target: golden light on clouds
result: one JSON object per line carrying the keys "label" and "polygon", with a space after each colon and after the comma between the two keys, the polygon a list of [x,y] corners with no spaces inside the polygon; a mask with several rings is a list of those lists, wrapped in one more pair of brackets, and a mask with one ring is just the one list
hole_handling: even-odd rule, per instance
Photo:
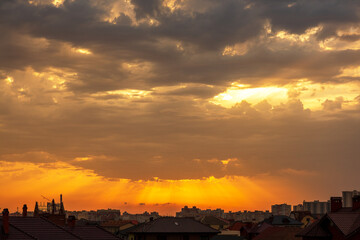
{"label": "golden light on clouds", "polygon": [[181,1],[177,0],[164,0],[163,2],[163,6],[164,6],[170,9],[171,12],[172,10],[172,12],[179,8],[179,6],[180,4],[178,3],[182,1],[180,0]]}
{"label": "golden light on clouds", "polygon": [[342,71],[340,75],[337,76],[339,77],[352,77],[357,78],[355,77],[360,77],[360,66],[355,66],[357,67],[352,67],[344,68],[340,71]]}
{"label": "golden light on clouds", "polygon": [[66,0],[53,0],[52,3],[54,6],[58,7],[63,4],[63,2]]}
{"label": "golden light on clouds", "polygon": [[329,51],[353,50],[359,50],[360,48],[360,38],[358,37],[360,34],[360,28],[358,25],[354,25],[356,26],[345,27],[340,30],[337,31],[337,35],[335,36],[330,37],[320,42],[319,44],[322,49]]}
{"label": "golden light on clouds", "polygon": [[[3,37],[0,42],[0,138],[0,167],[4,188],[0,196],[12,208],[39,200],[40,194],[52,197],[62,193],[67,197],[67,209],[112,208],[147,210],[160,206],[177,210],[185,204],[203,207],[222,207],[230,210],[253,209],[268,209],[271,203],[287,201],[293,197],[300,202],[309,191],[322,192],[316,198],[326,198],[337,173],[338,191],[353,185],[359,165],[358,133],[360,101],[360,26],[356,1],[276,1],[276,5],[261,1],[166,0],[162,1],[128,0],[97,1],[93,0],[50,0],[0,1],[0,29]],[[321,175],[316,186],[311,185],[317,172]],[[119,199],[124,199],[129,205],[119,205]]]}
{"label": "golden light on clouds", "polygon": [[279,87],[258,87],[252,88],[242,84],[232,83],[232,87],[228,88],[225,92],[219,94],[219,95],[215,96],[212,102],[216,104],[219,104],[225,107],[231,107],[237,103],[245,100],[249,102],[255,104],[264,100],[269,100],[269,102],[275,104],[279,104],[283,101],[287,99],[287,89]]}
{"label": "golden light on clouds", "polygon": [[[350,108],[358,103],[356,99],[360,92],[360,86],[355,82],[351,82],[334,85],[330,83],[326,84],[314,83],[305,79],[304,80],[300,80],[295,83],[282,86],[252,87],[246,85],[235,83],[224,92],[219,94],[212,99],[210,102],[229,108],[233,107],[236,103],[240,103],[242,101],[246,101],[252,104],[257,104],[264,100],[268,101],[271,105],[275,106],[286,103],[291,99],[296,98],[300,99],[306,109],[307,108],[313,110],[319,110],[323,108],[323,103],[327,100],[334,100],[339,97],[344,97],[344,108]],[[345,69],[341,76],[349,75],[354,76],[359,73],[359,68],[353,69]]]}
{"label": "golden light on clouds", "polygon": [[305,42],[310,40],[310,38],[320,31],[323,28],[319,26],[316,26],[318,27],[308,28],[304,34],[293,34],[289,33],[286,31],[280,31],[276,33],[275,37],[277,38],[284,39],[295,42]]}
{"label": "golden light on clouds", "polygon": [[77,48],[73,50],[77,53],[88,55],[92,54],[93,53],[89,50],[87,49]]}
{"label": "golden light on clouds", "polygon": [[8,76],[5,80],[7,84],[11,85],[14,81],[14,79],[12,77]]}
{"label": "golden light on clouds", "polygon": [[132,89],[124,89],[124,90],[106,91],[107,92],[92,94],[92,96],[97,97],[101,97],[120,96],[129,99],[136,99],[145,97],[151,94],[153,92],[151,91],[142,90]]}
{"label": "golden light on clouds", "polygon": [[250,44],[246,42],[244,43],[238,43],[233,46],[226,46],[223,51],[222,54],[224,56],[230,56],[243,55],[247,53]]}

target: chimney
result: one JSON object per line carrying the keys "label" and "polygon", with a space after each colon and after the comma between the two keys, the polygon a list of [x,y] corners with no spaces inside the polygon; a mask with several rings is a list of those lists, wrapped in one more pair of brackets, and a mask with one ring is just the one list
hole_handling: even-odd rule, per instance
{"label": "chimney", "polygon": [[24,204],[22,210],[23,208],[22,216],[25,217],[27,216],[27,209],[28,209],[26,204]]}
{"label": "chimney", "polygon": [[340,197],[331,197],[330,200],[331,204],[330,209],[331,207],[331,212],[336,212],[342,208],[342,198]]}
{"label": "chimney", "polygon": [[59,215],[65,215],[65,211],[62,198],[62,194],[60,194],[60,202]]}
{"label": "chimney", "polygon": [[56,210],[55,202],[53,198],[52,202],[51,206],[52,204],[52,212],[51,210],[52,215],[54,215]]}
{"label": "chimney", "polygon": [[9,233],[9,212],[7,208],[5,208],[2,213],[2,217],[3,231],[5,235],[8,235]]}
{"label": "chimney", "polygon": [[68,225],[70,228],[74,228],[75,226],[76,220],[75,216],[72,215],[68,217],[67,221]]}
{"label": "chimney", "polygon": [[36,202],[34,210],[34,215],[35,217],[39,216],[39,211],[38,202]]}
{"label": "chimney", "polygon": [[360,195],[355,195],[352,199],[352,210],[354,211],[360,209]]}

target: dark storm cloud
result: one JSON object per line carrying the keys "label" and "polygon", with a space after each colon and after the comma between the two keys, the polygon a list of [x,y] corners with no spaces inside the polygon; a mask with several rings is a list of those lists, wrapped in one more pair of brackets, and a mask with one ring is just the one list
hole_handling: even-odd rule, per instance
{"label": "dark storm cloud", "polygon": [[[275,29],[282,29],[296,33],[302,33],[309,28],[324,23],[324,29],[319,35],[324,34],[332,25],[336,26],[326,36],[332,36],[337,28],[350,23],[356,23],[358,4],[353,1],[298,1],[294,2],[286,1],[229,1],[223,2],[209,1],[209,7],[198,11],[196,8],[199,1],[189,2],[187,8],[176,9],[172,12],[159,1],[132,1],[138,19],[150,17],[158,21],[157,25],[140,24],[135,26],[129,16],[122,13],[115,21],[116,25],[103,20],[109,13],[109,6],[84,0],[66,1],[58,8],[51,5],[32,5],[24,1],[7,1],[0,2],[0,28],[6,37],[2,38],[0,62],[3,69],[21,69],[28,65],[39,71],[50,66],[67,69],[78,73],[78,80],[67,83],[73,91],[91,92],[129,88],[148,88],[161,85],[175,85],[183,82],[225,85],[240,78],[245,82],[254,84],[269,76],[283,78],[312,78],[317,81],[327,81],[339,74],[340,69],[352,63],[356,64],[359,59],[357,51],[348,51],[332,53],[317,52],[305,46],[301,47],[291,46],[280,51],[268,50],[268,42],[263,42],[258,39],[264,32],[263,26],[268,19]],[[220,55],[225,46],[248,41],[255,43],[244,56],[224,57]],[[147,62],[151,64],[151,68],[141,76],[135,77],[124,69],[123,62],[138,63]],[[61,51],[64,44],[74,47],[89,48],[95,55],[87,58],[76,56],[63,55]],[[48,46],[34,47],[35,43],[31,41],[31,37],[47,39]],[[180,42],[184,50],[176,49],[176,42]],[[288,74],[283,74],[289,69]]]}
{"label": "dark storm cloud", "polygon": [[200,48],[204,48],[208,50],[220,50],[227,45],[231,45],[237,42],[243,42],[257,36],[262,30],[264,19],[259,18],[256,11],[249,9],[245,9],[245,3],[242,1],[228,1],[224,4],[219,4],[204,13],[195,13],[191,15],[181,11],[175,11],[174,14],[162,16],[158,18],[161,23],[163,23],[155,30],[165,37],[169,37],[178,40],[194,44]]}
{"label": "dark storm cloud", "polygon": [[136,14],[136,17],[139,19],[147,17],[155,17],[159,14],[161,13],[163,7],[162,6],[162,0],[133,0],[131,1],[134,6],[134,10]]}
{"label": "dark storm cloud", "polygon": [[317,26],[321,24],[329,25],[334,24],[338,24],[359,23],[359,11],[360,3],[356,1],[348,0],[343,1],[335,0],[324,1],[318,0],[311,1],[307,0],[278,0],[274,1],[260,0],[255,0],[255,7],[260,7],[262,15],[270,20],[275,29],[282,29],[294,33],[300,34],[305,32],[308,28]]}

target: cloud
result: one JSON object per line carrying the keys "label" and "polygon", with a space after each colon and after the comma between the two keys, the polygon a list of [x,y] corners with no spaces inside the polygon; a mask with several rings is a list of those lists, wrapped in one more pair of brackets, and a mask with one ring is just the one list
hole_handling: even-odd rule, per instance
{"label": "cloud", "polygon": [[289,168],[285,169],[281,169],[280,172],[293,175],[300,176],[310,176],[318,174],[312,171],[306,170],[301,170]]}
{"label": "cloud", "polygon": [[[58,7],[45,0],[32,5],[27,1],[6,1],[0,1],[0,31],[4,37],[0,39],[0,155],[4,161],[40,165],[48,170],[58,167],[58,162],[66,163],[77,169],[88,169],[108,179],[130,179],[134,181],[146,181],[154,178],[171,180],[213,178],[220,179],[229,176],[241,176],[248,178],[262,174],[285,174],[281,169],[301,171],[308,165],[330,182],[334,173],[341,177],[356,174],[359,152],[358,141],[359,102],[355,99],[359,85],[358,66],[360,65],[358,15],[359,4],[353,1],[279,1],[215,1],[211,0],[177,1],[175,5],[162,1],[86,1],[82,0],[66,1]],[[241,90],[231,97],[240,99],[226,107],[213,99],[235,87]],[[283,90],[284,95],[277,103],[271,100],[281,93],[269,94],[274,88]],[[253,100],[246,97],[256,89]],[[343,185],[351,184],[350,180],[343,180]],[[322,182],[324,190],[331,185]]]}
{"label": "cloud", "polygon": [[323,101],[322,105],[324,109],[325,110],[332,111],[337,109],[341,109],[342,107],[342,105],[344,101],[343,97],[338,97],[334,100],[329,100],[327,99],[324,103]]}
{"label": "cloud", "polygon": [[20,154],[4,154],[0,156],[1,161],[16,162],[23,162],[42,163],[48,163],[58,161],[59,159],[55,156],[46,152],[40,151],[38,152],[28,152]]}

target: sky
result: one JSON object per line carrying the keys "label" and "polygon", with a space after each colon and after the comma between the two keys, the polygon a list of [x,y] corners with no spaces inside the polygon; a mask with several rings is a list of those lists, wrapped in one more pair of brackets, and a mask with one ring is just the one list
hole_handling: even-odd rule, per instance
{"label": "sky", "polygon": [[304,200],[328,200],[330,196],[339,196],[343,190],[359,190],[360,142],[360,2],[349,0],[223,0],[18,0],[0,0],[0,173],[2,189],[0,193],[0,208],[9,208],[14,211],[26,202],[31,210],[36,201],[43,202],[41,195],[57,201],[61,192],[67,210],[114,208],[134,213],[149,210],[171,215],[185,205],[230,210],[268,210],[273,203],[299,204]]}

